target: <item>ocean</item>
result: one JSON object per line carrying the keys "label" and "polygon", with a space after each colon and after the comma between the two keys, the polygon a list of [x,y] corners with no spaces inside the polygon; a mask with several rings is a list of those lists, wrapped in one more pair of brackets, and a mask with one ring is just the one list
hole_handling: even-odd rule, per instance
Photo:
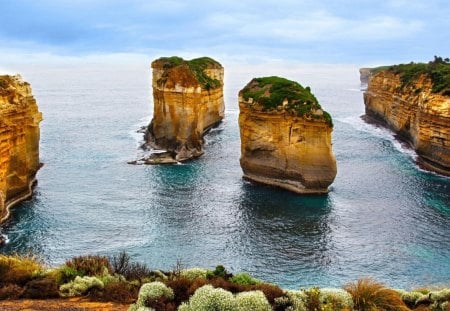
{"label": "ocean", "polygon": [[[225,95],[226,115],[224,121],[207,135],[204,156],[188,163],[168,166],[127,165],[141,155],[142,134],[138,133],[139,128],[149,123],[152,113],[151,76],[149,62],[99,64],[12,66],[7,70],[20,73],[30,83],[44,117],[41,127],[41,160],[44,164],[37,176],[38,182],[33,198],[13,208],[12,216],[2,227],[10,242],[0,249],[2,253],[34,253],[50,265],[60,264],[70,257],[85,254],[115,254],[125,249],[135,260],[146,263],[152,269],[171,270],[179,261],[185,267],[214,267],[222,263],[230,272],[246,271],[259,278],[292,289],[310,286],[339,286],[362,277],[370,276],[392,287],[408,288],[450,282],[450,179],[419,169],[415,162],[415,152],[396,140],[390,130],[363,122],[364,106],[357,65],[251,64],[225,63]],[[239,164],[240,148],[237,93],[254,76],[279,75],[309,85],[324,109],[330,112],[334,120],[333,147],[337,159],[338,173],[328,195],[302,196],[282,190],[253,184],[242,179],[242,172]]]}

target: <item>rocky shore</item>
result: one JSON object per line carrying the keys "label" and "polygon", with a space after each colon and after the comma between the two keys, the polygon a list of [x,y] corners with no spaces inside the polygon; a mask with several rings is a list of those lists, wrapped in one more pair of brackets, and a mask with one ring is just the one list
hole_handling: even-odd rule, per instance
{"label": "rocky shore", "polygon": [[42,115],[39,111],[35,100],[32,94],[30,85],[22,79],[19,75],[13,76],[0,76],[0,223],[9,217],[9,208],[21,201],[28,198],[32,195],[32,187],[35,182],[35,176],[41,165],[39,161],[39,145],[40,133],[39,124],[42,119]]}
{"label": "rocky shore", "polygon": [[333,182],[337,171],[335,158],[332,150],[331,137],[333,127],[330,115],[322,109],[317,100],[311,93],[309,87],[304,88],[296,82],[277,77],[253,78],[239,93],[239,105],[240,111],[239,122],[241,141],[241,157],[240,161],[244,174],[244,178],[260,183],[283,188],[292,191],[303,194],[327,193],[329,185]]}

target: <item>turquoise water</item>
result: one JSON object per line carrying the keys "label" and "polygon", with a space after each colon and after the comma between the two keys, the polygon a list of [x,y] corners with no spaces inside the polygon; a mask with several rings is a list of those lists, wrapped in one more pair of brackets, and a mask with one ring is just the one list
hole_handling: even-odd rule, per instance
{"label": "turquoise water", "polygon": [[[206,137],[205,155],[196,161],[181,165],[167,166],[134,166],[126,163],[140,156],[139,141],[143,138],[135,130],[149,122],[152,109],[148,63],[134,65],[60,66],[15,67],[10,70],[19,72],[30,82],[45,119],[41,124],[41,161],[45,164],[38,174],[39,183],[33,199],[14,208],[11,219],[1,229],[11,240],[0,251],[6,253],[30,251],[42,257],[50,264],[58,264],[72,256],[91,253],[112,254],[125,249],[136,259],[147,263],[151,268],[171,269],[179,259],[187,267],[197,266],[210,267],[223,263],[230,271],[247,271],[265,280],[290,288],[312,285],[338,286],[362,276],[372,276],[391,286],[406,287],[450,282],[450,179],[419,170],[414,162],[414,153],[397,142],[388,130],[364,123],[359,117],[365,113],[357,66],[288,66],[226,65],[225,97],[227,109],[225,121]],[[310,86],[321,103],[334,117],[333,146],[338,163],[338,174],[329,194],[324,196],[300,196],[281,190],[254,185],[243,180],[239,164],[240,148],[238,125],[237,91],[254,75],[282,75]]]}

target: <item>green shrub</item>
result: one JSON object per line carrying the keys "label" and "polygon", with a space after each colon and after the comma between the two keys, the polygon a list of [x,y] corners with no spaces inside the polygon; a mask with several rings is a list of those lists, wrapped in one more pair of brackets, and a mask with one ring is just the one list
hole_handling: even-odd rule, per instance
{"label": "green shrub", "polygon": [[82,274],[75,269],[71,267],[67,267],[66,265],[62,265],[62,266],[48,273],[57,281],[58,285],[66,284],[74,280],[77,276],[82,276]]}
{"label": "green shrub", "polygon": [[80,296],[86,294],[89,290],[94,289],[103,289],[104,285],[101,280],[96,277],[92,277],[86,276],[83,277],[77,276],[74,280],[66,284],[61,285],[60,288],[61,295],[64,297],[69,297]]}
{"label": "green shrub", "polygon": [[206,277],[209,279],[219,277],[226,279],[230,278],[232,275],[229,273],[227,271],[223,265],[218,265],[214,270],[210,271],[208,271]]}
{"label": "green shrub", "polygon": [[322,308],[326,308],[326,306],[330,307],[334,310],[345,310],[349,309],[352,310],[354,305],[353,303],[352,296],[346,291],[342,289],[334,288],[320,288],[319,300]]}
{"label": "green shrub", "polygon": [[79,275],[84,276],[92,276],[101,275],[105,273],[105,271],[110,274],[112,271],[112,269],[108,259],[106,256],[92,255],[86,255],[82,256],[78,256],[66,261],[65,266],[72,269],[76,270]]}
{"label": "green shrub", "polygon": [[246,273],[239,273],[230,278],[230,281],[233,283],[243,285],[254,285],[262,283],[262,281],[252,277],[250,274]]}
{"label": "green shrub", "polygon": [[430,294],[430,298],[432,302],[436,302],[434,301],[441,302],[450,300],[450,288],[446,288],[438,291],[431,291]]}
{"label": "green shrub", "polygon": [[206,285],[196,290],[194,295],[190,298],[189,302],[181,304],[178,310],[181,311],[232,311],[236,310],[237,305],[234,297],[232,293],[220,288],[215,288],[210,285]]}
{"label": "green shrub", "polygon": [[418,301],[419,301],[427,296],[429,296],[417,291],[398,291],[402,300],[407,306],[412,307],[416,305]]}
{"label": "green shrub", "polygon": [[200,268],[191,268],[189,269],[181,270],[180,275],[182,277],[191,280],[193,280],[197,278],[206,278],[206,277],[208,270]]}
{"label": "green shrub", "polygon": [[272,308],[263,292],[259,291],[249,291],[247,292],[243,292],[236,295],[236,302],[237,306],[236,310],[239,311],[271,311]]}

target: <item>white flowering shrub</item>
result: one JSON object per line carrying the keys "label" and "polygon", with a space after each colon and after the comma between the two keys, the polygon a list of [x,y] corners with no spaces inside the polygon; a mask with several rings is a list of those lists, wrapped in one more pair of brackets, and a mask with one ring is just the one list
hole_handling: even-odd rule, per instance
{"label": "white flowering shrub", "polygon": [[263,292],[258,290],[256,291],[251,291],[238,293],[235,298],[237,306],[236,311],[272,311],[272,308]]}
{"label": "white flowering shrub", "polygon": [[431,291],[430,293],[430,297],[431,301],[436,302],[434,301],[440,302],[450,300],[450,288],[446,288],[438,291]]}
{"label": "white flowering shrub", "polygon": [[163,297],[170,299],[174,299],[174,293],[172,289],[168,287],[163,283],[158,281],[147,283],[142,285],[139,291],[138,298],[137,302],[129,306],[129,311],[147,311],[147,310],[151,311],[152,309],[145,306],[147,300],[152,299],[156,300]]}
{"label": "white flowering shrub", "polygon": [[201,278],[205,279],[208,271],[207,269],[197,268],[189,268],[191,269],[186,269],[181,271],[180,276],[188,279],[191,280],[191,281],[196,279],[197,278]]}
{"label": "white flowering shrub", "polygon": [[288,290],[287,292],[286,290],[286,295],[289,299],[289,300],[292,305],[291,311],[306,311],[306,306],[305,301],[306,303],[307,296],[304,291]]}
{"label": "white flowering shrub", "polygon": [[322,305],[326,305],[330,306],[335,310],[349,309],[352,310],[354,306],[353,301],[351,294],[343,289],[335,288],[320,288],[319,300]]}
{"label": "white flowering shrub", "polygon": [[132,304],[128,309],[128,311],[154,311],[153,309],[148,307],[142,306],[137,306],[136,304]]}
{"label": "white flowering shrub", "polygon": [[64,284],[60,286],[60,292],[63,297],[71,297],[84,295],[86,293],[91,289],[96,288],[101,289],[105,287],[102,281],[96,277],[92,277],[86,276],[83,277],[77,276],[74,280],[68,283]]}
{"label": "white flowering shrub", "polygon": [[401,298],[405,304],[412,306],[416,305],[417,302],[427,297],[427,295],[417,291],[413,291],[407,292],[409,291],[405,291],[399,290],[401,291],[397,291],[400,295]]}
{"label": "white flowering shrub", "polygon": [[177,309],[180,311],[235,311],[237,306],[236,301],[232,293],[220,288],[215,288],[210,285],[205,285],[196,290],[193,296],[189,299],[188,303],[184,303]]}

